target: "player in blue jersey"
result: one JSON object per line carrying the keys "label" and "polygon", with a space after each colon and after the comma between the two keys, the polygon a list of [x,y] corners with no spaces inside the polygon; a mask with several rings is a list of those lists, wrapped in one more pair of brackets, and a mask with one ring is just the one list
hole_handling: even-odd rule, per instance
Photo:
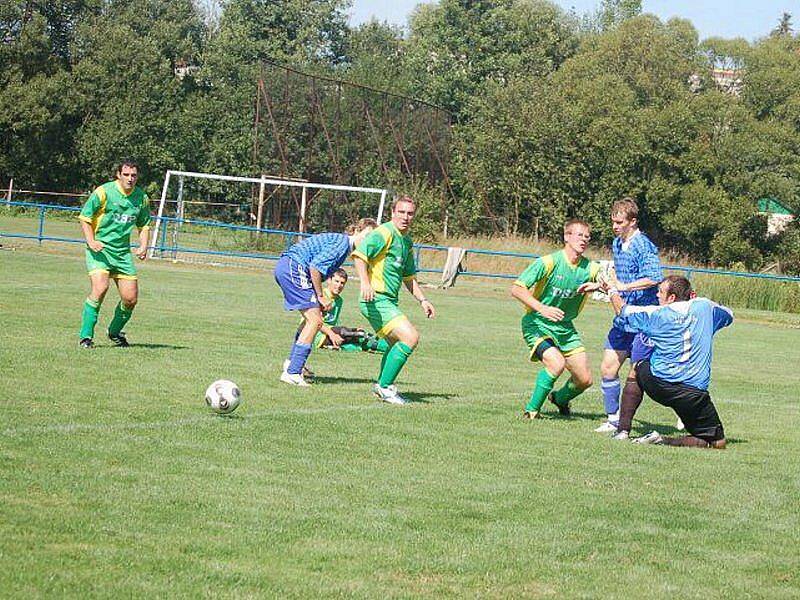
{"label": "player in blue jersey", "polygon": [[323,294],[322,282],[336,272],[350,255],[357,244],[378,225],[374,219],[362,219],[348,230],[350,234],[332,233],[323,233],[311,236],[292,246],[282,254],[275,268],[274,276],[283,293],[285,310],[299,310],[304,320],[304,324],[291,349],[288,362],[281,375],[280,380],[291,385],[309,386],[302,374],[303,368],[310,353],[313,341],[323,324],[323,313],[331,309],[333,301]]}
{"label": "player in blue jersey", "polygon": [[[723,426],[708,391],[711,374],[713,338],[717,331],[733,322],[733,311],[706,298],[693,297],[690,281],[684,277],[671,274],[658,285],[659,306],[644,306],[626,305],[618,291],[612,287],[608,290],[616,315],[613,325],[627,332],[645,334],[652,343],[653,349],[651,356],[635,365],[636,378],[639,386],[655,401],[674,410],[682,421],[689,435],[678,437],[664,437],[655,431],[635,440],[640,443],[724,449],[726,443]],[[616,439],[627,439],[628,431],[620,430]]]}
{"label": "player in blue jersey", "polygon": [[[656,289],[663,276],[657,249],[647,236],[638,229],[638,206],[633,198],[623,198],[613,204],[611,212],[612,227],[615,237],[612,247],[616,281],[615,287],[628,305],[649,306],[658,304]],[[594,430],[601,433],[616,432],[619,425],[620,411],[620,387],[619,372],[626,359],[630,358],[631,365],[648,357],[653,350],[644,335],[627,332],[613,325],[606,339],[601,367],[601,386],[607,420]],[[635,401],[638,393],[638,405],[641,401],[641,391],[636,384],[633,369],[630,369],[622,397],[623,403]]]}

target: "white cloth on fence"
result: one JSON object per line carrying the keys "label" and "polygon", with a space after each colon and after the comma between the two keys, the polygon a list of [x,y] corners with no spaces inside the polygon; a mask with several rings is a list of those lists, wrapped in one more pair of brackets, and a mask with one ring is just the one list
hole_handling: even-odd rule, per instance
{"label": "white cloth on fence", "polygon": [[459,273],[466,269],[461,264],[466,254],[466,249],[458,247],[449,247],[447,251],[447,257],[445,265],[443,269],[441,281],[441,287],[446,288],[454,286],[457,277]]}

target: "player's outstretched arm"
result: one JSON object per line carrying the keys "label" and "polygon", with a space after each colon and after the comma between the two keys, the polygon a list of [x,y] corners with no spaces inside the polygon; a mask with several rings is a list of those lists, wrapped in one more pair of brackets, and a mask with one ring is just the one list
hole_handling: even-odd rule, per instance
{"label": "player's outstretched arm", "polygon": [[658,286],[659,282],[646,277],[632,281],[628,283],[616,282],[616,286],[619,291],[635,291],[647,289]]}
{"label": "player's outstretched arm", "polygon": [[427,318],[435,318],[435,309],[431,302],[425,297],[415,277],[410,277],[405,279],[404,280],[404,284],[409,291],[420,304]]}

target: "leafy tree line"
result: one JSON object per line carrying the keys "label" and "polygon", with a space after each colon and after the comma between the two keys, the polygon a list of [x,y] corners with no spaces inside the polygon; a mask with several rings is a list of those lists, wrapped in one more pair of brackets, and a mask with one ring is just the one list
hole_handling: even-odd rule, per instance
{"label": "leafy tree line", "polygon": [[[348,0],[228,0],[218,5],[214,19],[192,0],[0,0],[0,181],[11,177],[40,189],[83,190],[106,178],[120,154],[138,158],[152,192],[167,168],[246,174],[266,167],[252,156],[255,85],[263,59],[420,98],[449,110],[454,118],[449,172],[454,199],[441,211],[441,192],[398,176],[380,184],[413,190],[421,197],[426,232],[440,231],[446,217],[451,232],[533,234],[557,240],[563,219],[580,215],[596,226],[597,238],[610,238],[606,212],[613,199],[632,194],[641,204],[643,225],[661,246],[715,265],[761,268],[777,262],[785,272],[800,273],[800,228],[796,223],[779,236],[767,237],[765,217],[756,211],[759,198],[775,198],[796,214],[800,211],[800,43],[787,13],[758,41],[700,38],[690,22],[676,18],[666,22],[642,12],[639,0],[602,0],[593,14],[578,16],[543,0],[446,0],[418,6],[404,29],[377,22],[348,27]],[[734,84],[722,88],[711,75],[714,68],[729,69]],[[176,77],[176,67],[197,67],[184,77]]]}

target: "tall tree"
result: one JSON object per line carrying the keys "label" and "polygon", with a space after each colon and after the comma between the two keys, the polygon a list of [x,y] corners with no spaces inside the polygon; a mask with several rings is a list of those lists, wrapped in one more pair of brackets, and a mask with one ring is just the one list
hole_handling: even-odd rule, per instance
{"label": "tall tree", "polygon": [[461,118],[467,118],[469,102],[487,82],[506,82],[517,76],[543,74],[555,70],[577,47],[577,23],[552,3],[536,0],[442,0],[437,4],[420,4],[410,19],[410,33],[407,47],[408,64],[413,78],[414,94],[446,108]]}
{"label": "tall tree", "polygon": [[773,37],[784,37],[791,36],[793,32],[792,23],[792,15],[787,12],[783,12],[776,27],[771,31],[770,35]]}

